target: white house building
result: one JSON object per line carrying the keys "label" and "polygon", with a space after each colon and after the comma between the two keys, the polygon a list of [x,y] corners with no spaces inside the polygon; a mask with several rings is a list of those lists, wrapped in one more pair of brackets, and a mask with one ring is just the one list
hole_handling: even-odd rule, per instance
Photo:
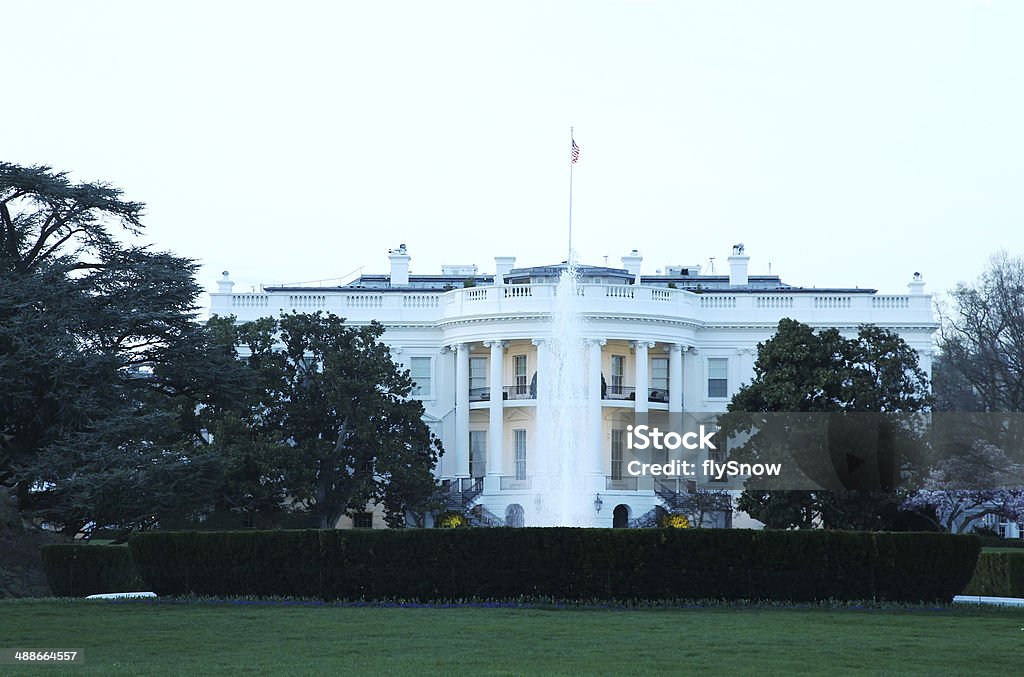
{"label": "white house building", "polygon": [[[835,327],[851,335],[866,322],[895,331],[919,354],[921,367],[930,374],[933,332],[938,328],[920,274],[914,273],[907,295],[881,295],[869,288],[812,288],[787,285],[777,276],[750,275],[744,246],[737,244],[728,260],[728,275],[704,274],[699,266],[670,266],[654,275],[641,274],[642,258],[636,250],[621,258],[622,267],[581,266],[578,304],[588,353],[585,425],[588,445],[586,467],[587,523],[596,526],[634,526],[660,509],[673,509],[692,487],[681,481],[631,476],[623,466],[624,421],[642,415],[654,425],[674,414],[698,412],[711,423],[742,384],[752,377],[757,344],[772,336],[780,319],[790,317],[816,328]],[[423,400],[426,420],[446,448],[436,473],[448,488],[450,505],[484,522],[514,525],[536,524],[531,513],[538,500],[533,476],[546,454],[558,453],[538,443],[538,419],[548,405],[538,393],[537,381],[544,378],[557,282],[566,264],[516,269],[514,256],[494,257],[494,274],[480,272],[476,266],[443,266],[440,274],[412,274],[406,245],[390,251],[390,274],[364,275],[345,285],[329,287],[267,287],[256,293],[235,293],[227,271],[211,296],[210,313],[245,321],[286,312],[329,311],[355,324],[377,320],[387,327],[383,340],[390,346],[394,360],[409,369],[416,383],[415,396]],[[711,520],[720,526],[750,524],[722,513]],[[382,525],[375,517],[364,516],[357,526]]]}

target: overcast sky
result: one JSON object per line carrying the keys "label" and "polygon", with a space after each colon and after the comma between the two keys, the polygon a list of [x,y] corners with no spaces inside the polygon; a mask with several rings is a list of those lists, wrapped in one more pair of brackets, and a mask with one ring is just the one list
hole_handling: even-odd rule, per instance
{"label": "overcast sky", "polygon": [[0,158],[72,171],[74,178],[109,181],[147,205],[147,241],[204,263],[201,281],[210,288],[225,268],[243,291],[261,284],[324,280],[355,272],[387,272],[386,249],[408,243],[414,273],[436,273],[442,263],[475,264],[491,273],[494,255],[516,255],[518,266],[560,262],[566,256],[570,125],[582,153],[574,174],[574,244],[584,262],[616,264],[632,248],[641,249],[646,274],[670,264],[709,264],[724,272],[731,244],[745,242],[754,274],[771,270],[797,286],[866,286],[901,294],[914,271],[921,271],[933,293],[978,275],[994,250],[1024,253],[1024,2],[980,0],[749,2],[385,2],[7,2],[2,5],[6,82],[0,117]]}

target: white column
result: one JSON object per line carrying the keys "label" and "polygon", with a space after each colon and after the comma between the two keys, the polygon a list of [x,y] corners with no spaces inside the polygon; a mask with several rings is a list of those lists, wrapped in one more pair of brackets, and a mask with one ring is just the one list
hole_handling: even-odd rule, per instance
{"label": "white column", "polygon": [[548,375],[549,364],[548,347],[546,340],[542,339],[534,339],[530,342],[536,347],[537,355],[537,384],[536,397],[538,404],[538,408],[543,406],[547,403],[546,390],[546,379]]}
{"label": "white column", "polygon": [[650,386],[649,369],[648,348],[653,347],[653,343],[645,341],[637,341],[632,344],[635,350],[635,413],[645,413],[649,411],[649,394]]}
{"label": "white column", "polygon": [[456,381],[455,388],[456,392],[455,429],[455,476],[461,478],[469,478],[469,347],[466,343],[455,344],[456,354]]}
{"label": "white column", "polygon": [[683,411],[683,366],[682,351],[684,346],[677,344],[671,344],[669,348],[669,413],[678,413]]}
{"label": "white column", "polygon": [[588,341],[588,369],[589,373],[588,386],[588,439],[591,450],[591,465],[589,472],[596,475],[603,475],[602,430],[602,412],[601,375],[602,347],[607,342],[603,339],[596,339]]}
{"label": "white column", "polygon": [[729,382],[729,390],[730,394],[736,392],[743,383],[750,381],[753,377],[753,350],[750,348],[739,348],[737,351],[737,368],[735,378]]}
{"label": "white column", "polygon": [[683,370],[684,382],[683,388],[684,394],[684,402],[689,400],[689,411],[702,411],[706,400],[707,386],[699,356],[699,349],[694,346],[690,346],[683,351],[684,366]]}
{"label": "white column", "polygon": [[537,351],[536,432],[532,442],[527,442],[530,446],[527,456],[527,470],[530,475],[545,466],[541,458],[553,452],[549,449],[541,446],[545,441],[551,439],[551,417],[549,393],[551,384],[549,346],[547,339],[534,339],[530,342],[535,346]]}
{"label": "white column", "polygon": [[490,347],[490,389],[489,412],[489,429],[486,470],[487,475],[496,477],[503,474],[503,452],[504,430],[503,399],[504,374],[503,363],[503,354],[506,343],[498,340],[484,341],[484,345]]}
{"label": "white column", "polygon": [[933,357],[936,353],[931,349],[918,349],[918,366],[928,377],[928,388],[929,392],[932,392],[932,373]]}

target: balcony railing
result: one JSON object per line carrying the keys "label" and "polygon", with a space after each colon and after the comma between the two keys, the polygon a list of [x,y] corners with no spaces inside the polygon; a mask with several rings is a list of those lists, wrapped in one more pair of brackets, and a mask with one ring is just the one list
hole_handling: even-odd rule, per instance
{"label": "balcony railing", "polygon": [[[633,386],[622,386],[608,385],[605,389],[603,400],[628,400],[632,401],[636,399],[636,388]],[[665,388],[648,388],[648,401],[656,403],[668,403],[669,399],[669,391]]]}
{"label": "balcony railing", "polygon": [[[469,398],[470,402],[490,401],[491,397],[491,388],[487,387],[482,388],[469,388]],[[508,393],[502,392],[503,399],[509,399]]]}
{"label": "balcony railing", "polygon": [[668,403],[669,399],[669,391],[665,388],[649,388],[648,398],[649,402],[664,403]]}
{"label": "balcony railing", "polygon": [[528,384],[504,385],[503,394],[505,400],[529,400],[536,399],[536,386],[532,387]]}
{"label": "balcony railing", "polygon": [[617,478],[610,476],[606,476],[606,490],[637,491],[638,487],[638,477],[629,476]]}
{"label": "balcony railing", "polygon": [[504,491],[519,490],[530,490],[532,485],[530,477],[518,478],[515,476],[500,476],[500,490]]}
{"label": "balcony railing", "polygon": [[446,479],[441,481],[442,487],[447,490],[462,492],[479,493],[482,489],[482,478],[455,478],[453,479]]}
{"label": "balcony railing", "polygon": [[[501,390],[503,400],[537,400],[537,388],[535,384],[505,385]],[[606,387],[602,399],[616,401],[636,401],[636,388],[632,386],[614,386],[610,385]],[[476,402],[491,401],[491,388],[487,387],[469,388],[469,402]],[[654,403],[669,403],[669,391],[664,388],[649,388],[648,393],[648,401]]]}
{"label": "balcony railing", "polygon": [[617,385],[608,385],[605,390],[603,399],[608,400],[635,400],[635,387],[631,386]]}

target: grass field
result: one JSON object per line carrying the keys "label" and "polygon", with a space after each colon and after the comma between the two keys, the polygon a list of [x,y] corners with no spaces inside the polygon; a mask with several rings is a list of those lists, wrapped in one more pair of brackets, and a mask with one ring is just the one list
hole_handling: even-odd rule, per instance
{"label": "grass field", "polygon": [[85,664],[33,668],[0,666],[0,674],[297,674],[679,674],[701,670],[713,674],[1020,674],[1024,611],[1003,609],[887,610],[734,608],[654,609],[397,608],[199,603],[120,603],[73,601],[0,601],[0,648],[84,649]]}

